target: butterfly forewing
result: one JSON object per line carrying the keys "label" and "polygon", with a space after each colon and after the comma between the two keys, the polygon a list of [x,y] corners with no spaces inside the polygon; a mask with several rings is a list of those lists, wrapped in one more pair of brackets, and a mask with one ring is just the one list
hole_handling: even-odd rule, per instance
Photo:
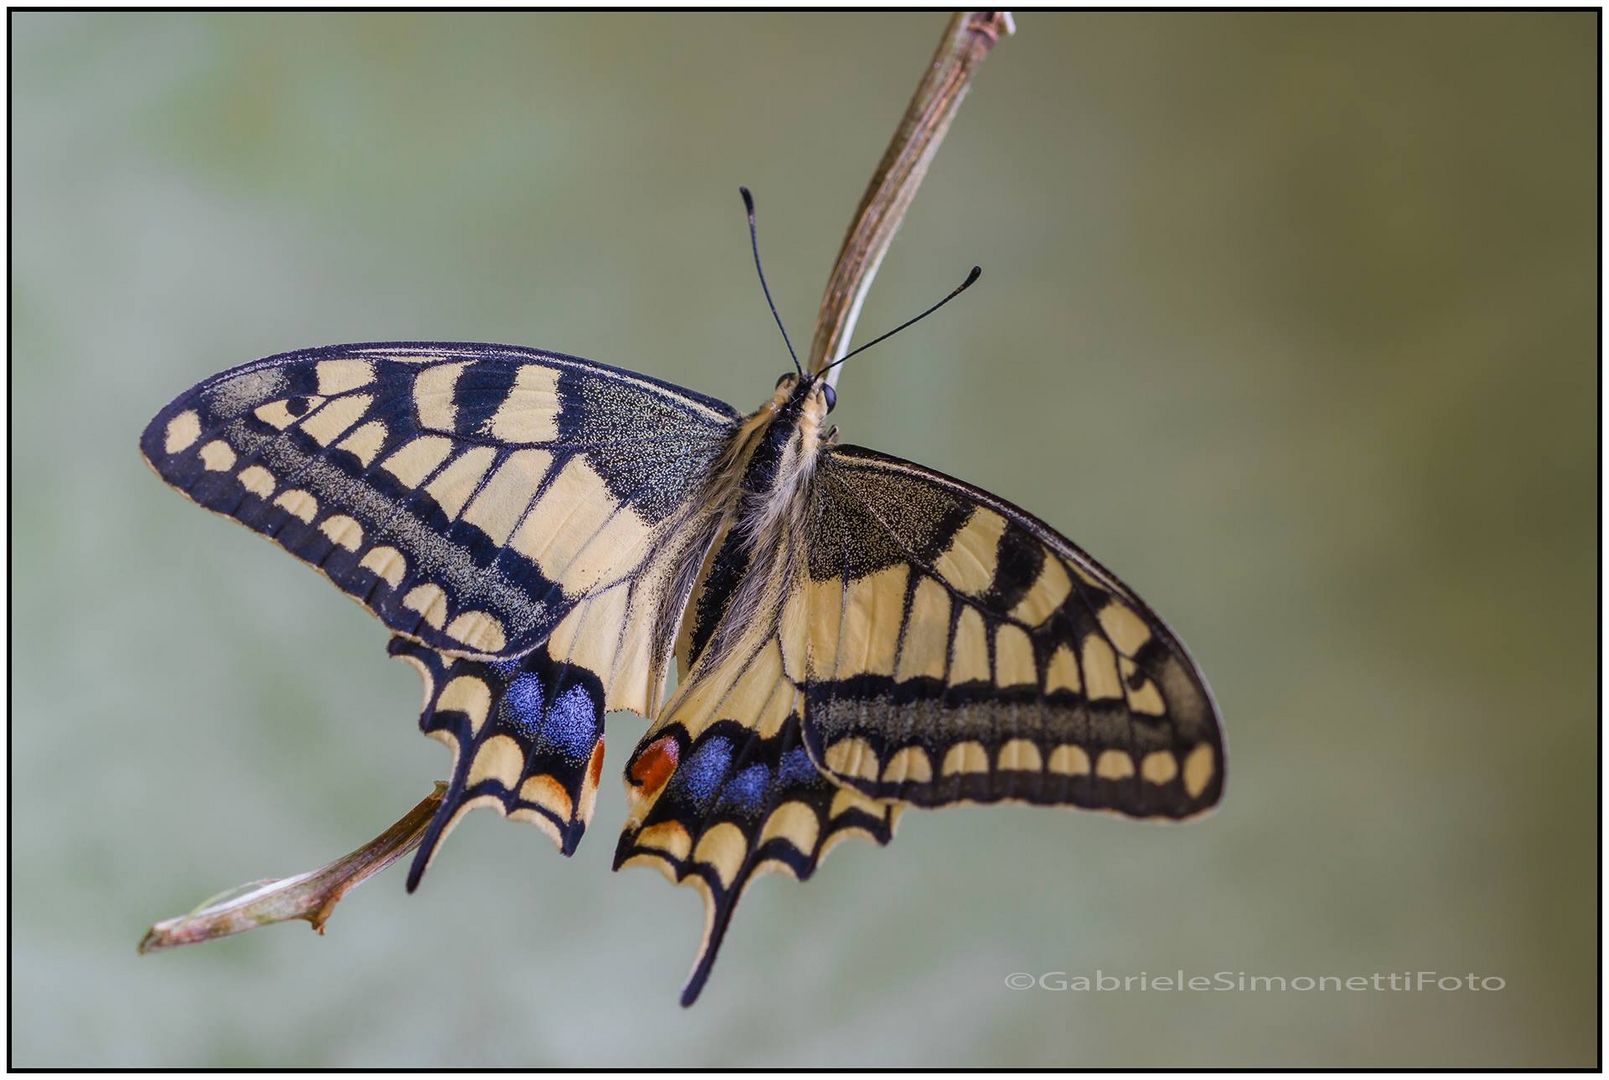
{"label": "butterfly forewing", "polygon": [[645,562],[669,519],[695,493],[737,416],[720,402],[586,361],[505,346],[395,344],[340,346],[273,357],[208,379],[161,412],[142,437],[142,451],[163,478],[209,508],[241,521],[316,567],[379,616],[388,627],[436,649],[491,657],[520,656],[545,639],[575,602],[629,576]]}
{"label": "butterfly forewing", "polygon": [[846,446],[825,451],[817,471],[807,579],[801,586],[810,632],[804,735],[813,757],[835,778],[869,795],[926,806],[1007,800],[1111,810],[1134,816],[1184,818],[1214,805],[1223,789],[1222,741],[1215,707],[1204,679],[1176,637],[1126,586],[1046,525],[1007,503],[936,472],[862,448]]}

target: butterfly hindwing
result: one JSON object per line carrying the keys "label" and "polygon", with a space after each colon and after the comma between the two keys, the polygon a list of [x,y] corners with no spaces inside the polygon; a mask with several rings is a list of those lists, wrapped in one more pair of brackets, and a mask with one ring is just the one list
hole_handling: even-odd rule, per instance
{"label": "butterfly hindwing", "polygon": [[416,667],[424,681],[425,701],[419,724],[424,733],[448,745],[455,758],[448,788],[415,857],[408,879],[409,890],[416,887],[438,846],[465,812],[486,805],[508,817],[537,824],[567,856],[573,852],[592,814],[603,758],[604,692],[595,673],[552,658],[540,647],[516,660],[495,661],[445,655],[403,637],[393,637],[389,652]]}
{"label": "butterfly hindwing", "polygon": [[825,450],[817,471],[805,601],[811,633],[803,733],[812,757],[836,778],[871,796],[926,806],[1008,800],[1109,810],[1137,817],[1185,818],[1213,806],[1223,790],[1223,752],[1217,713],[1205,681],[1177,638],[1126,586],[1049,527],[1001,500],[920,466],[858,447]]}
{"label": "butterfly hindwing", "polygon": [[397,343],[341,346],[284,354],[234,369],[197,385],[162,411],[141,437],[142,452],[163,478],[202,504],[270,537],[371,609],[394,631],[447,652],[506,658],[523,654],[545,639],[577,600],[628,577],[647,560],[679,509],[694,495],[737,418],[729,406],[670,385],[579,359],[502,345]]}
{"label": "butterfly hindwing", "polygon": [[855,834],[884,845],[890,839],[898,810],[836,785],[820,772],[804,748],[796,713],[770,739],[759,738],[751,727],[734,720],[717,721],[691,742],[679,727],[670,728],[645,745],[632,762],[633,783],[652,783],[656,770],[672,769],[670,780],[640,824],[622,834],[615,860],[616,868],[639,863],[656,866],[673,882],[692,885],[705,897],[706,922],[697,957],[681,996],[684,1006],[695,1001],[708,978],[739,898],[753,880],[768,871],[781,871],[801,881],[810,877],[823,857],[839,841]]}
{"label": "butterfly hindwing", "polygon": [[891,836],[899,810],[832,781],[816,765],[803,745],[801,715],[804,699],[797,662],[802,646],[797,626],[765,624],[770,634],[719,654],[704,654],[627,762],[628,822],[617,849],[615,867],[642,863],[657,866],[671,881],[696,887],[705,900],[705,931],[681,1001],[688,1006],[696,999],[711,970],[734,909],[747,886],[761,873],[777,869],[803,881],[838,841],[855,835],[885,845]]}

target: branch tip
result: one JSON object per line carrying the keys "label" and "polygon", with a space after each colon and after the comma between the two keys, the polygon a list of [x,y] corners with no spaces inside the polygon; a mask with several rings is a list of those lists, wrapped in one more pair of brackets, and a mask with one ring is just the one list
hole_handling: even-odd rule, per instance
{"label": "branch tip", "polygon": [[256,881],[211,898],[187,914],[153,924],[136,949],[141,954],[230,936],[261,926],[302,918],[321,936],[337,904],[352,889],[417,847],[443,798],[447,785],[438,781],[433,792],[371,842],[315,871],[286,878]]}

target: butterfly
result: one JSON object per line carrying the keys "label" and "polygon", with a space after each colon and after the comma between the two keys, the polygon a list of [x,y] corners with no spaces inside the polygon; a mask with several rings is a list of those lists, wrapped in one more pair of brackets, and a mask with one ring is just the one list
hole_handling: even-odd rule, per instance
{"label": "butterfly", "polygon": [[841,442],[827,420],[837,396],[825,370],[787,372],[753,413],[645,375],[566,355],[492,343],[357,343],[283,353],[221,373],[182,393],[144,429],[140,450],[162,479],[204,507],[247,525],[315,568],[391,630],[390,653],[417,669],[425,686],[420,728],[453,751],[450,784],[409,869],[411,892],[455,823],[477,806],[538,826],[568,856],[586,831],[601,778],[607,711],[632,710],[650,725],[624,764],[628,814],[614,866],[648,864],[704,895],[704,935],[681,1001],[689,1006],[702,990],[740,895],[759,874],[776,869],[803,881],[839,841],[856,836],[886,845],[903,808],[1007,801],[1109,811],[1136,818],[1186,819],[1214,806],[1224,789],[1224,748],[1218,712],[1205,679],[1176,636],[1123,582],[1045,523],[990,493],[909,461]]}

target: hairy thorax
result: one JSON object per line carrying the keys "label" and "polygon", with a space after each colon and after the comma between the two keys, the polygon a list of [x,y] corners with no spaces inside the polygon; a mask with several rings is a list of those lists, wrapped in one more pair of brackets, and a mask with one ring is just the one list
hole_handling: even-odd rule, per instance
{"label": "hairy thorax", "polygon": [[823,383],[785,374],[771,399],[750,415],[736,428],[730,447],[713,474],[711,507],[719,508],[712,529],[714,539],[701,568],[681,632],[684,671],[706,656],[724,656],[743,641],[772,632],[787,587],[804,568],[805,548],[800,541],[808,527],[806,516],[816,465],[827,436],[824,420],[829,407]]}

